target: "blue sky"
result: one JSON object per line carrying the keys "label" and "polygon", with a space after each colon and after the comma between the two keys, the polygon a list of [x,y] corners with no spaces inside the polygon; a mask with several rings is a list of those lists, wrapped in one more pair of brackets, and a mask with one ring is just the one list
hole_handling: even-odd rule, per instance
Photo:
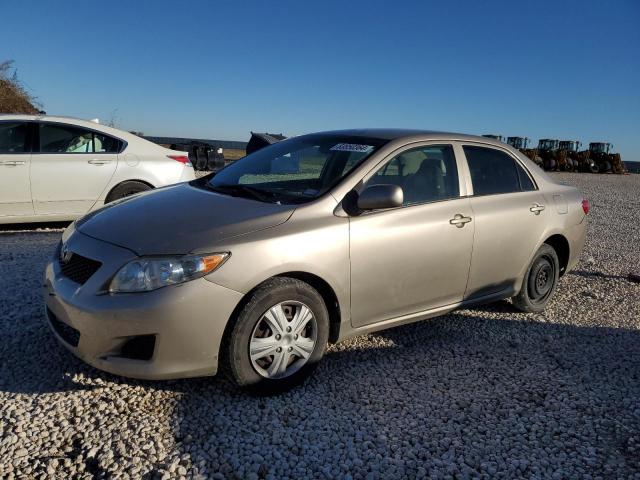
{"label": "blue sky", "polygon": [[391,2],[301,1],[150,2],[138,1],[1,1],[0,59],[15,59],[19,75],[50,113],[108,120],[114,113],[120,128],[142,130],[145,134],[247,140],[249,130],[293,134],[337,128],[387,126],[527,136],[535,140],[542,137],[611,141],[627,161],[640,159],[640,0],[598,1],[395,1]]}

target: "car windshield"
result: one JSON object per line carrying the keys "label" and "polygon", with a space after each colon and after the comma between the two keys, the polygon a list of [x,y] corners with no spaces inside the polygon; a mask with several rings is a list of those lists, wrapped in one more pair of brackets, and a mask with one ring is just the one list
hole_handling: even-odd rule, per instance
{"label": "car windshield", "polygon": [[237,161],[223,169],[207,181],[206,186],[213,190],[235,196],[243,196],[266,202],[299,204],[308,202],[319,197],[335,186],[363,161],[387,141],[378,138],[358,137],[343,135],[306,135],[293,138],[268,146]]}

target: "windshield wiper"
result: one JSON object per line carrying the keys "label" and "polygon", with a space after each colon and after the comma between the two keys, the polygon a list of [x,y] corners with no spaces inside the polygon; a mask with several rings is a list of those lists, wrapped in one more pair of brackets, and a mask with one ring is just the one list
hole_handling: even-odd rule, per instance
{"label": "windshield wiper", "polygon": [[272,203],[274,195],[273,193],[269,192],[246,185],[238,184],[230,184],[212,185],[208,183],[206,185],[210,190],[235,196],[240,196],[249,197],[259,201]]}

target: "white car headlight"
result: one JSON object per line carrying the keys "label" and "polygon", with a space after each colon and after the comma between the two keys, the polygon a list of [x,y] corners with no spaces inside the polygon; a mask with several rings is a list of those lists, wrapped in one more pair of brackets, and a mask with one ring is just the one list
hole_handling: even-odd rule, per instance
{"label": "white car headlight", "polygon": [[112,280],[109,289],[110,293],[146,292],[170,285],[186,282],[203,276],[219,268],[229,257],[231,253],[217,253],[215,254],[156,258],[150,257],[133,260],[121,268]]}

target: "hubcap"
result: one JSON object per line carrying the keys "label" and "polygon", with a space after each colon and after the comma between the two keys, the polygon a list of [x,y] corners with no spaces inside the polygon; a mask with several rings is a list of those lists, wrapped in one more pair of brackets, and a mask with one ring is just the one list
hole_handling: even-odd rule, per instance
{"label": "hubcap", "polygon": [[263,377],[273,379],[288,377],[296,372],[307,363],[315,347],[317,336],[317,322],[310,308],[301,302],[293,301],[286,301],[275,305],[266,311],[258,321],[252,332],[249,347],[249,354],[253,368]]}

